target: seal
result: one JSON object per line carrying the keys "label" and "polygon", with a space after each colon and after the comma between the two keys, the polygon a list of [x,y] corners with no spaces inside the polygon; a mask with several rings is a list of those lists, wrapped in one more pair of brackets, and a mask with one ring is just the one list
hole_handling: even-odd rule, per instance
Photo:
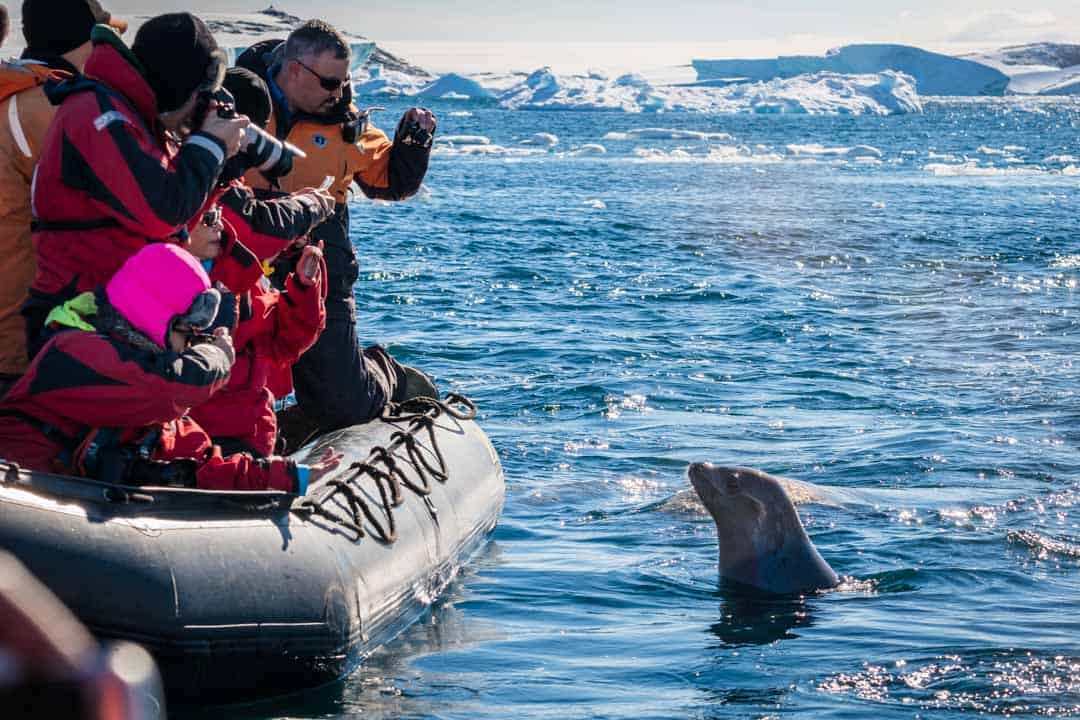
{"label": "seal", "polygon": [[748,468],[715,466],[710,463],[699,462],[690,465],[688,475],[692,485],[716,523],[719,545],[719,577],[772,594],[802,594],[836,586],[840,582],[837,574],[822,557],[807,535],[782,480],[761,471]]}

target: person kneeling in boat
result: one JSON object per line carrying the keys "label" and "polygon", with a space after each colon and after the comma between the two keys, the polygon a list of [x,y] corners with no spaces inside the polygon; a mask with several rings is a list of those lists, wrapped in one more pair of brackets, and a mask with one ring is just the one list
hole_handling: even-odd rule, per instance
{"label": "person kneeling in boat", "polygon": [[[325,266],[320,247],[304,246],[294,272],[287,278],[283,293],[273,289],[258,258],[238,237],[237,229],[222,217],[221,209],[216,207],[205,214],[202,223],[192,230],[186,248],[207,267],[212,282],[235,293],[238,301],[238,320],[233,338],[236,358],[228,384],[208,401],[192,409],[190,415],[211,437],[215,443],[227,451],[245,451],[262,458],[273,453],[278,438],[274,399],[291,393],[291,365],[317,340],[325,325]],[[245,238],[264,253],[278,254],[273,241],[250,234]]]}
{"label": "person kneeling in boat", "polygon": [[215,327],[219,305],[228,307],[196,258],[177,245],[158,243],[147,246],[131,257],[102,289],[80,295],[50,313],[48,323],[55,329],[68,327],[50,339],[0,405],[0,456],[31,470],[83,475],[103,481],[143,485],[170,485],[218,490],[278,490],[303,494],[309,482],[336,468],[342,458],[331,449],[315,463],[307,467],[282,457],[256,458],[246,453],[223,454],[199,425],[184,415],[190,407],[200,405],[227,383],[235,353],[226,327]]}

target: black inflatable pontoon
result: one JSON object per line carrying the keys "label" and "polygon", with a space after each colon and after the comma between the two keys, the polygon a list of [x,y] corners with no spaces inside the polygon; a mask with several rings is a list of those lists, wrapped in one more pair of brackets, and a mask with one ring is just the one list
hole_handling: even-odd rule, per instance
{"label": "black inflatable pontoon", "polygon": [[78,478],[26,472],[0,461],[0,547],[14,553],[101,638],[131,640],[144,645],[158,661],[170,701],[207,703],[244,700],[284,693],[333,681],[355,668],[369,652],[401,631],[437,598],[468,556],[482,545],[501,513],[506,488],[496,451],[472,419],[475,410],[465,398],[453,397],[412,407],[413,412],[328,434],[294,455],[300,461],[320,455],[328,444],[346,455],[341,468],[314,485],[303,498],[275,492],[243,493],[109,485]]}

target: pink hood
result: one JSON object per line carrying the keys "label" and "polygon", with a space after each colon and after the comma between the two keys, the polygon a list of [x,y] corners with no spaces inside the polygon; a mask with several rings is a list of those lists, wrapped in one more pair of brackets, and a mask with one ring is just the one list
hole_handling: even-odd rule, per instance
{"label": "pink hood", "polygon": [[163,348],[167,346],[167,335],[170,323],[176,316],[185,314],[197,296],[210,288],[209,278],[198,260],[188,252],[175,245],[166,243],[151,243],[129,258],[106,285],[106,294],[113,307],[134,326]]}

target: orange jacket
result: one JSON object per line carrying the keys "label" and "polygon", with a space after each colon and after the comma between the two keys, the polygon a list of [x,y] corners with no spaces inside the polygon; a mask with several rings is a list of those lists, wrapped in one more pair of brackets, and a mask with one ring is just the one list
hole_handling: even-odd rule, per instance
{"label": "orange jacket", "polygon": [[24,324],[20,309],[37,270],[31,238],[30,186],[43,139],[56,110],[45,96],[43,86],[49,79],[59,79],[61,74],[40,63],[27,61],[6,61],[0,64],[0,374],[16,375],[25,372],[28,362]]}
{"label": "orange jacket", "polygon": [[[340,125],[327,124],[304,118],[291,127],[287,136],[288,141],[306,153],[307,157],[296,161],[291,172],[279,179],[273,189],[290,193],[309,188],[325,187],[340,205],[347,203],[350,184],[354,180],[364,188],[384,189],[390,186],[389,169],[390,152],[393,145],[385,133],[369,124],[355,143],[347,142],[343,137]],[[270,183],[256,169],[246,175],[245,180],[255,188],[270,189]],[[272,115],[266,129],[271,134],[276,134],[276,119]]]}

